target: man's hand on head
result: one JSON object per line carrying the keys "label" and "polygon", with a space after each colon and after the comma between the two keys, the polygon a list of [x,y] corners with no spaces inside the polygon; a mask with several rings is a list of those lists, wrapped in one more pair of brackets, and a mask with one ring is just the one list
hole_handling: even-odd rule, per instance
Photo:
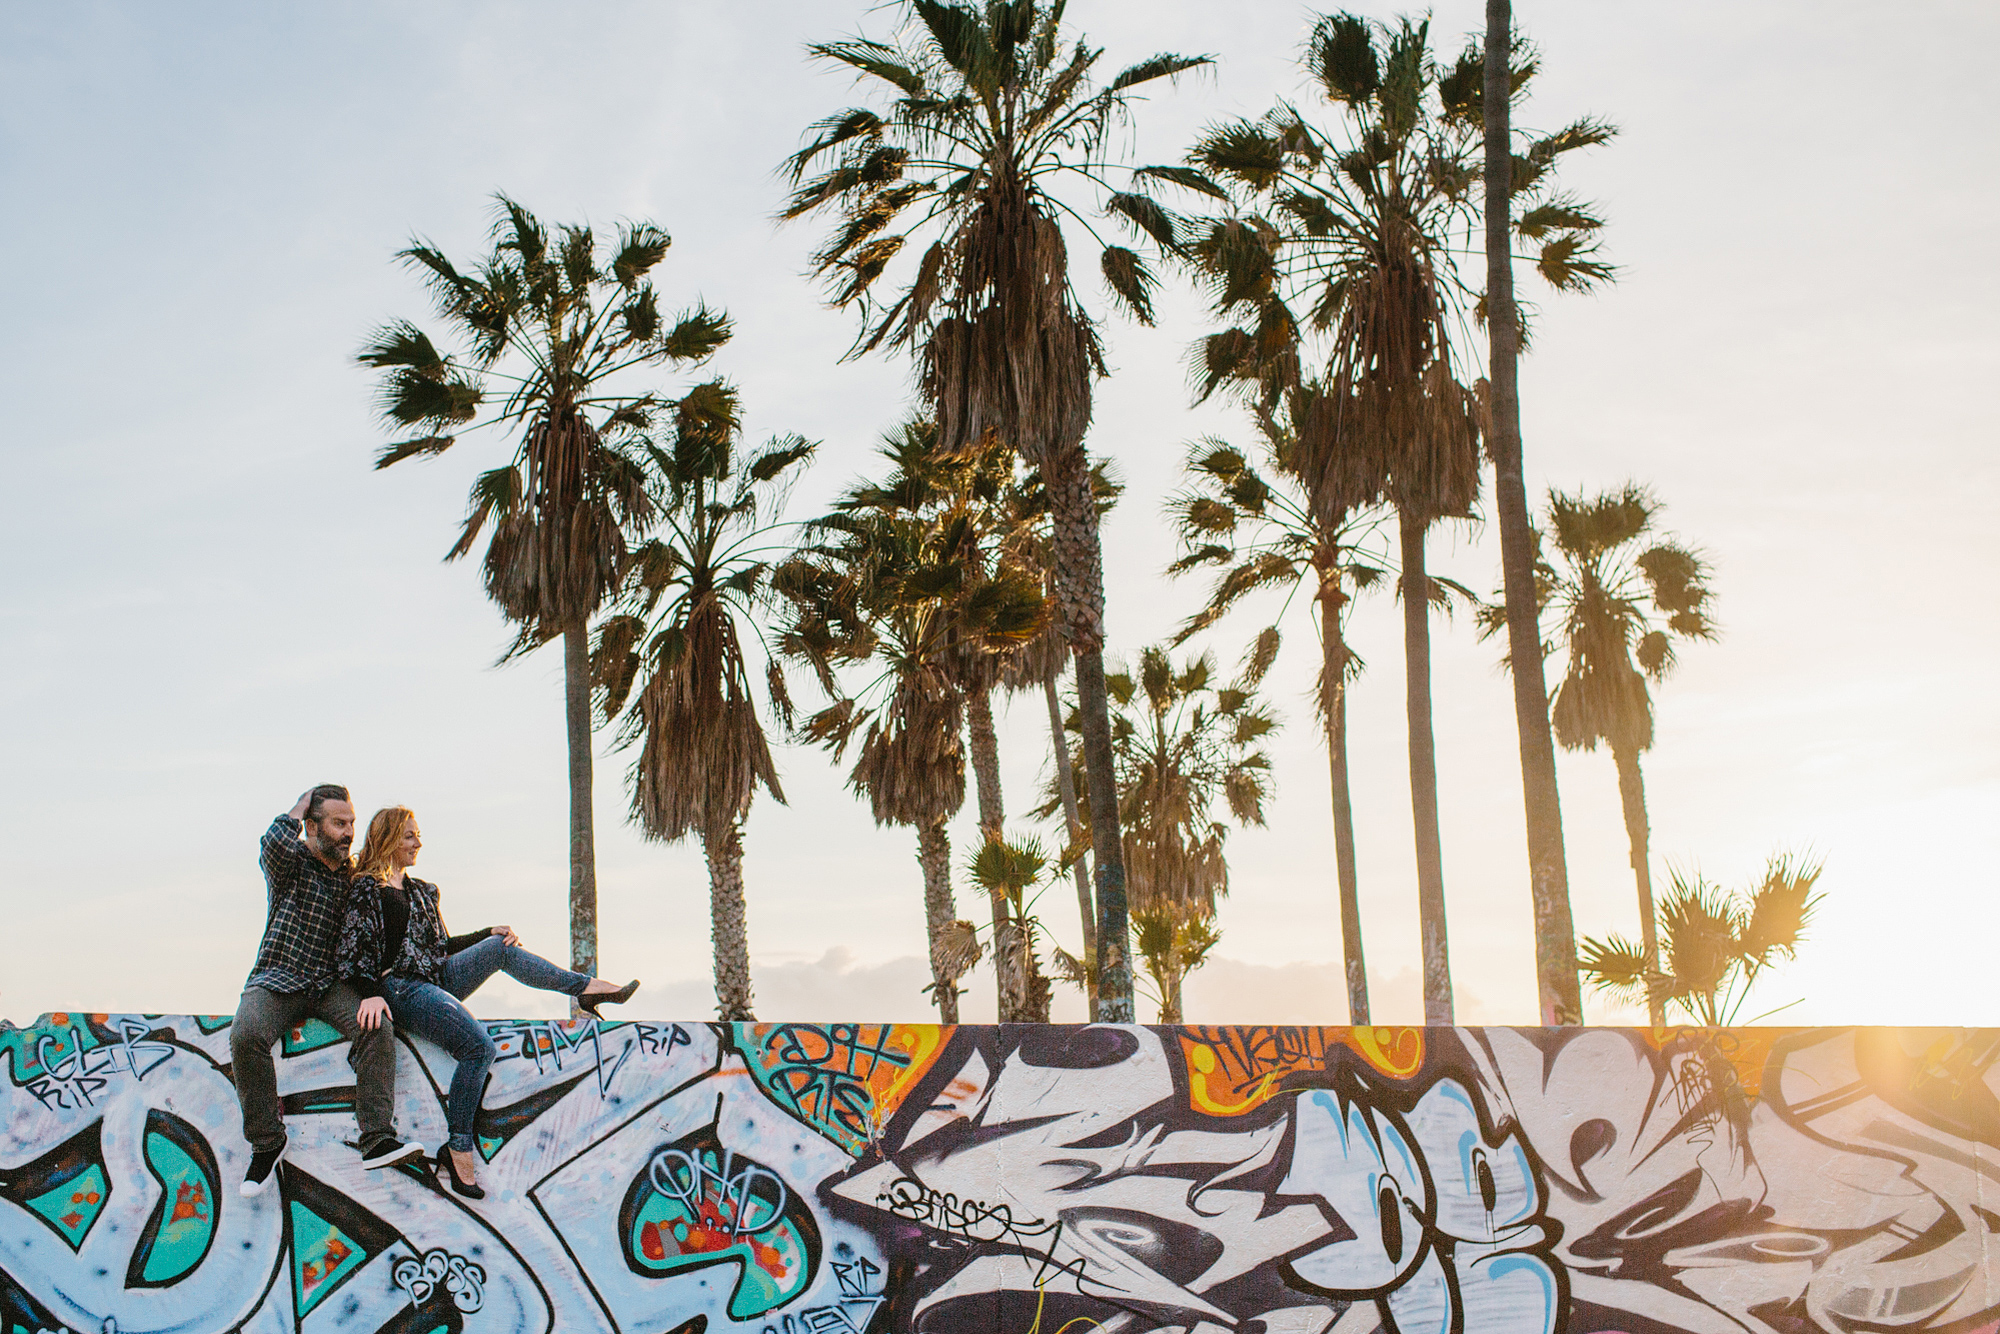
{"label": "man's hand on head", "polygon": [[289,813],[290,818],[303,822],[309,809],[313,794],[311,788],[302,794]]}

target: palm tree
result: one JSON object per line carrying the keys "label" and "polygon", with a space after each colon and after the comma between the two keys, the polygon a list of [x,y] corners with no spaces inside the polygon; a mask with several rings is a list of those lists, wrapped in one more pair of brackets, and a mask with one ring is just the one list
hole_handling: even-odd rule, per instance
{"label": "palm tree", "polygon": [[[1097,912],[1090,878],[1085,829],[1070,766],[1065,762],[1068,752],[1060,687],[1071,653],[1058,628],[1053,622],[1034,640],[1008,653],[1002,666],[1001,684],[1009,693],[1039,692],[1046,710],[1057,793],[1064,813],[1066,844],[1061,860],[1071,870],[1078,902],[1084,958],[1094,962],[1087,968],[1058,948],[1057,958],[1076,964],[1070,971],[1081,979],[1092,1020],[1099,1019],[1095,972]],[[1013,508],[1010,545],[1024,562],[1043,570],[1045,596],[1054,604],[1054,557],[1047,491],[1035,473],[1009,493]],[[1113,507],[1122,489],[1103,460],[1092,465],[1092,487],[1100,518]]]}
{"label": "palm tree", "polygon": [[1486,30],[1478,70],[1478,97],[1483,126],[1484,237],[1490,390],[1487,449],[1495,468],[1495,504],[1502,554],[1509,655],[1518,665],[1513,681],[1535,933],[1539,1001],[1544,1025],[1583,1022],[1558,789],[1540,653],[1534,544],[1528,510],[1519,415],[1518,361],[1526,329],[1514,296],[1513,251],[1516,237],[1543,244],[1535,267],[1558,289],[1584,289],[1612,274],[1609,267],[1589,257],[1600,220],[1570,198],[1545,197],[1516,220],[1512,211],[1517,195],[1532,198],[1552,177],[1550,168],[1559,153],[1604,142],[1613,131],[1594,119],[1579,121],[1552,136],[1534,137],[1516,154],[1511,112],[1535,61],[1512,33],[1511,0],[1488,0]]}
{"label": "palm tree", "polygon": [[[1316,126],[1296,107],[1283,103],[1259,121],[1238,120],[1209,130],[1189,155],[1194,166],[1235,186],[1255,212],[1175,226],[1185,253],[1210,282],[1216,313],[1239,324],[1205,339],[1194,358],[1203,396],[1227,384],[1269,405],[1292,393],[1304,482],[1315,506],[1330,517],[1361,499],[1386,498],[1397,510],[1403,591],[1410,767],[1423,939],[1426,1023],[1452,1022],[1429,679],[1429,609],[1438,593],[1424,563],[1426,531],[1440,519],[1469,517],[1479,489],[1478,445],[1485,413],[1459,348],[1473,301],[1454,263],[1476,212],[1471,191],[1482,146],[1480,95],[1484,58],[1470,49],[1448,70],[1430,54],[1428,23],[1375,24],[1348,13],[1321,18],[1306,43],[1303,65],[1342,123],[1334,132]],[[1521,220],[1522,232],[1547,238],[1539,266],[1558,285],[1579,286],[1605,274],[1586,243],[1599,221],[1571,200],[1553,196]],[[1557,155],[1609,133],[1586,122],[1529,146],[1544,191],[1547,167]],[[1532,63],[1509,70],[1517,85],[1533,75]],[[1518,191],[1537,188],[1524,170]]]}
{"label": "palm tree", "polygon": [[[782,804],[784,797],[751,689],[745,639],[762,639],[758,621],[766,603],[776,510],[786,483],[814,454],[816,446],[794,435],[775,438],[757,452],[739,454],[740,408],[734,391],[718,382],[699,386],[675,404],[670,427],[647,447],[662,531],[632,550],[621,608],[601,624],[592,667],[603,689],[606,718],[625,712],[624,741],[642,746],[631,771],[631,814],[648,838],[668,843],[699,835],[710,870],[712,942],[718,1017],[727,1022],[753,1019],[743,871],[742,823],[760,784]],[[774,716],[789,722],[791,707],[781,672],[766,652],[770,706]]]}
{"label": "palm tree", "polygon": [[1197,905],[1174,904],[1134,908],[1135,943],[1156,986],[1160,1010],[1159,1023],[1178,1024],[1185,1022],[1183,984],[1187,975],[1202,966],[1221,938],[1211,910],[1205,911]]}
{"label": "palm tree", "polygon": [[[1041,603],[1025,591],[1035,568],[1035,479],[1017,480],[1015,451],[994,439],[970,455],[940,451],[934,423],[917,418],[884,437],[882,452],[892,471],[886,480],[855,485],[835,503],[839,517],[813,526],[821,534],[837,533],[849,543],[840,559],[867,561],[879,597],[953,603],[951,614],[935,623],[943,628],[940,663],[962,696],[983,842],[1003,838],[1004,802],[991,695],[1015,657],[1049,638]],[[1047,988],[1038,982],[1034,954],[1024,947],[1006,894],[990,889],[999,1021],[1046,1022],[1047,1013],[1030,1002]],[[1013,615],[1035,611],[1032,638],[1024,641],[1025,627],[1000,628],[991,613],[1004,606]],[[853,542],[879,534],[895,537],[887,550],[871,551]],[[911,522],[885,526],[851,523],[856,515]],[[915,537],[914,548],[899,539]]]}
{"label": "palm tree", "polygon": [[[1464,181],[1448,167],[1455,127],[1434,95],[1438,81],[1423,23],[1382,30],[1387,49],[1378,56],[1373,26],[1347,15],[1321,20],[1308,44],[1306,64],[1328,99],[1346,118],[1344,141],[1337,141],[1285,106],[1258,124],[1243,122],[1209,131],[1190,156],[1197,165],[1233,181],[1270,211],[1290,215],[1290,230],[1231,219],[1212,225],[1193,251],[1217,287],[1218,314],[1253,314],[1259,328],[1243,346],[1228,333],[1211,336],[1203,347],[1210,387],[1229,377],[1249,381],[1266,401],[1292,391],[1302,473],[1322,510],[1338,512],[1346,501],[1385,496],[1397,512],[1405,621],[1406,709],[1427,1025],[1453,1022],[1431,712],[1427,531],[1439,519],[1470,517],[1478,486],[1478,423],[1474,396],[1462,383],[1451,335],[1449,239],[1464,209]],[[1327,342],[1327,374],[1318,384],[1306,379],[1289,301],[1313,300],[1308,322]]]}
{"label": "palm tree", "polygon": [[[1278,724],[1255,697],[1277,647],[1275,639],[1261,636],[1234,683],[1218,687],[1212,655],[1194,658],[1177,668],[1164,647],[1142,649],[1135,670],[1109,674],[1106,689],[1115,706],[1113,725],[1124,855],[1130,876],[1134,919],[1149,947],[1142,953],[1159,993],[1161,1023],[1180,1023],[1182,979],[1213,947],[1216,900],[1228,892],[1228,872],[1222,849],[1229,828],[1215,809],[1219,800],[1238,825],[1263,825],[1263,803],[1271,789],[1269,757],[1258,745]],[[1087,789],[1096,771],[1079,764],[1079,785]],[[1044,819],[1055,812],[1050,801],[1036,813]]]}
{"label": "palm tree", "polygon": [[[1047,713],[1051,743],[1051,756],[1060,807],[1064,817],[1065,840],[1062,861],[1069,868],[1077,895],[1084,959],[1095,959],[1096,906],[1090,883],[1085,831],[1071,769],[1064,761],[1067,754],[1060,687],[1070,653],[1053,622],[1037,638],[1008,655],[1002,668],[1001,685],[1011,693],[1038,692]],[[1098,1018],[1094,969],[1086,970],[1085,991],[1091,1020]],[[1037,561],[1044,572],[1044,591],[1052,602],[1052,575],[1044,552]]]}
{"label": "palm tree", "polygon": [[485,590],[519,631],[507,658],[563,638],[570,803],[570,936],[572,968],[595,974],[597,951],[588,623],[614,589],[628,554],[627,531],[644,528],[653,515],[640,443],[662,401],[653,394],[621,387],[636,368],[700,363],[729,339],[728,317],[700,305],[667,325],[648,275],[663,258],[671,239],[650,222],[621,226],[606,249],[587,226],[564,226],[554,235],[525,208],[499,195],[491,252],[465,273],[434,246],[419,240],[397,257],[424,276],[438,313],[465,350],[444,350],[412,322],[398,321],[376,331],[357,358],[380,372],[380,411],[394,430],[414,433],[381,449],[375,467],[443,453],[464,433],[490,427],[513,440],[511,460],[478,476],[471,489],[468,514],[446,561],[467,556],[490,521],[494,528],[483,559]]}
{"label": "palm tree", "polygon": [[[1045,479],[1054,516],[1057,617],[1075,659],[1088,762],[1101,773],[1093,817],[1102,1018],[1116,1022],[1133,1020],[1125,888],[1103,667],[1104,605],[1098,519],[1083,440],[1091,419],[1092,377],[1106,373],[1096,328],[1075,298],[1062,216],[1088,227],[1076,205],[1061,196],[1066,181],[1103,196],[1109,210],[1144,225],[1148,200],[1111,189],[1104,176],[1103,153],[1136,88],[1210,62],[1208,57],[1154,56],[1094,88],[1089,78],[1101,52],[1082,41],[1064,42],[1061,0],[987,0],[983,5],[911,0],[905,42],[897,46],[858,38],[812,46],[813,56],[856,70],[892,99],[886,111],[855,107],[826,118],[789,164],[797,189],[783,211],[787,219],[825,210],[839,221],[814,263],[835,305],[857,307],[864,325],[851,355],[908,348],[916,359],[920,387],[948,451],[970,449],[992,434],[1014,446]],[[1104,246],[1099,266],[1112,295],[1142,321],[1150,321],[1154,275],[1129,247]],[[893,268],[901,295],[879,300],[876,291]]]}
{"label": "palm tree", "polygon": [[1023,1022],[1047,1022],[1052,998],[1050,983],[1040,970],[1036,956],[1036,937],[1040,922],[1032,911],[1033,901],[1028,892],[1041,877],[1048,864],[1039,843],[1031,839],[1011,842],[1002,837],[988,837],[968,864],[969,875],[991,895],[997,895],[1009,904],[1012,929],[1005,938],[996,934],[996,952],[1009,949],[1020,955],[1006,971],[1021,981],[1024,990],[1016,1005]]}
{"label": "palm tree", "polygon": [[1670,888],[1658,911],[1658,933],[1664,940],[1664,959],[1655,962],[1646,948],[1616,936],[1584,940],[1580,968],[1595,988],[1631,999],[1644,995],[1658,1027],[1664,1004],[1676,1005],[1696,1024],[1717,1028],[1736,1025],[1753,986],[1778,957],[1793,959],[1822,897],[1812,892],[1824,864],[1779,854],[1769,860],[1760,882],[1734,895],[1700,878],[1672,871]]}
{"label": "palm tree", "polygon": [[[836,511],[808,525],[809,540],[780,570],[775,584],[792,607],[782,642],[784,652],[809,666],[832,702],[809,718],[800,731],[840,756],[859,735],[859,753],[849,783],[869,797],[877,823],[915,826],[925,881],[934,996],[945,1022],[957,1022],[957,979],[978,956],[964,939],[971,927],[958,922],[950,881],[948,822],[965,800],[964,736],[968,697],[990,687],[978,657],[998,655],[1039,635],[1047,618],[1037,574],[1003,560],[989,562],[977,550],[980,533],[967,504],[934,507],[940,475],[922,463],[927,433],[914,426],[890,438],[892,456],[909,463],[888,486],[861,486],[850,491]],[[1017,959],[995,960],[1004,1016],[1022,982],[1009,971]],[[837,668],[879,667],[874,679],[851,691],[840,679]],[[1011,943],[1007,914],[996,905],[996,951]]]}
{"label": "palm tree", "polygon": [[[1697,552],[1672,540],[1650,542],[1661,504],[1642,488],[1629,483],[1619,490],[1590,497],[1550,491],[1545,514],[1555,563],[1540,565],[1537,593],[1540,612],[1554,620],[1545,642],[1567,654],[1567,666],[1549,704],[1554,738],[1567,751],[1592,751],[1607,743],[1615,763],[1638,898],[1645,964],[1658,971],[1645,791],[1640,758],[1654,740],[1654,714],[1649,682],[1661,682],[1676,664],[1674,639],[1712,640],[1717,634],[1708,613],[1708,566]],[[1482,638],[1507,628],[1506,607],[1495,604],[1481,609]],[[1656,1025],[1663,1020],[1656,997],[1649,1016]]]}
{"label": "palm tree", "polygon": [[[1220,571],[1204,606],[1185,623],[1171,641],[1176,646],[1216,623],[1249,595],[1266,589],[1284,591],[1287,607],[1295,590],[1306,589],[1313,607],[1322,650],[1317,699],[1328,748],[1338,890],[1350,1024],[1365,1025],[1371,1021],[1362,941],[1346,736],[1346,692],[1363,663],[1344,637],[1345,616],[1352,597],[1382,580],[1384,561],[1365,548],[1380,522],[1374,507],[1343,511],[1324,522],[1297,482],[1297,436],[1284,418],[1260,409],[1255,413],[1269,475],[1252,465],[1240,450],[1212,437],[1194,447],[1185,467],[1192,484],[1173,500],[1185,554],[1168,568],[1171,575],[1206,568]],[[1260,633],[1274,657],[1281,633],[1275,623]]]}

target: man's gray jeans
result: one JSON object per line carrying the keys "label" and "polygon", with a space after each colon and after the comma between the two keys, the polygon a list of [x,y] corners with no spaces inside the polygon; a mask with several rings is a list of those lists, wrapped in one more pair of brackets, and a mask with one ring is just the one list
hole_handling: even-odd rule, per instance
{"label": "man's gray jeans", "polygon": [[351,1043],[347,1059],[357,1075],[356,1117],[362,1146],[392,1131],[395,1060],[394,1030],[387,1018],[371,1031],[362,1029],[356,1016],[362,998],[349,987],[338,983],[323,991],[285,994],[250,986],[243,991],[230,1034],[234,1081],[242,1109],[244,1135],[254,1151],[278,1151],[287,1141],[276,1085],[273,1046],[302,1021],[316,1017],[329,1024]]}

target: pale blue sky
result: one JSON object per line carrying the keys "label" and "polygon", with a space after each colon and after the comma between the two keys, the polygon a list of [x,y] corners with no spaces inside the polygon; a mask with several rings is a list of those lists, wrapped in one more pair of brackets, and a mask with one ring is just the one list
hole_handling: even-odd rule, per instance
{"label": "pale blue sky", "polygon": [[[454,925],[507,920],[550,956],[563,956],[565,803],[558,659],[489,668],[508,636],[469,567],[439,564],[487,444],[375,475],[369,383],[350,355],[373,324],[427,308],[390,255],[417,231],[462,254],[480,242],[491,192],[502,187],[551,220],[654,218],[676,238],[658,278],[671,303],[702,297],[735,315],[740,333],[714,367],[742,385],[754,433],[795,430],[826,443],[795,514],[852,480],[908,395],[899,364],[835,364],[853,328],[800,277],[815,231],[773,226],[777,165],[809,122],[851,100],[848,80],[803,62],[805,41],[888,29],[891,13],[864,5],[768,1],[729,7],[677,3],[10,6],[0,11],[0,402],[0,756],[7,945],[0,952],[0,1014],[21,1022],[46,1009],[229,1010],[262,925],[255,836],[309,782],[349,782],[365,810],[398,799],[417,807]],[[1665,688],[1648,775],[1659,858],[1739,882],[1780,846],[1823,854],[1829,896],[1819,937],[1769,999],[1806,998],[1786,1019],[2000,1024],[1984,979],[2000,857],[2000,695],[1991,689],[1996,542],[1994,185],[2000,98],[1985,66],[2000,27],[1991,5],[1936,3],[1902,9],[1796,2],[1517,5],[1547,59],[1526,121],[1547,127],[1595,111],[1625,131],[1570,175],[1606,208],[1622,282],[1598,297],[1544,301],[1523,397],[1531,485],[1652,484],[1673,528],[1713,556],[1724,640],[1690,650]],[[817,751],[782,752],[790,808],[760,802],[747,833],[752,944],[763,1014],[923,1018],[920,886],[908,832],[877,829]],[[1287,714],[1270,828],[1235,834],[1221,959],[1188,985],[1193,1019],[1342,1021],[1324,759],[1306,703],[1311,657],[1303,620],[1273,682]],[[1463,620],[1437,632],[1437,731],[1453,958],[1463,1021],[1530,1022],[1534,991],[1509,688]],[[1161,578],[1172,540],[1158,513],[1190,437],[1244,432],[1223,408],[1189,409],[1178,364],[1201,311],[1175,296],[1156,331],[1115,323],[1091,447],[1116,460],[1130,487],[1107,532],[1113,651],[1129,652],[1169,630],[1198,596]],[[1170,160],[1200,124],[1296,93],[1303,6],[1072,2],[1070,13],[1119,66],[1163,48],[1218,53],[1220,67],[1141,107],[1134,159]],[[1416,940],[1396,611],[1380,599],[1360,610],[1353,741],[1365,932],[1383,1020],[1416,1019]],[[623,756],[598,768],[605,973],[648,978],[642,1012],[706,1015],[706,878],[696,850],[646,846],[623,825]],[[1637,928],[1609,757],[1586,754],[1561,767],[1577,920],[1585,933]],[[1039,701],[1026,699],[1004,722],[1010,807],[1029,806],[1047,744]],[[1433,566],[1484,590],[1495,582],[1496,540],[1478,528],[1437,538]],[[479,997],[482,1013],[549,1013],[548,1001],[497,982]],[[1434,10],[1448,47],[1480,21],[1480,5],[1455,0]],[[1073,899],[1058,886],[1041,911],[1075,949]],[[1214,640],[1232,659],[1253,619]],[[982,978],[968,1014],[992,1013]]]}

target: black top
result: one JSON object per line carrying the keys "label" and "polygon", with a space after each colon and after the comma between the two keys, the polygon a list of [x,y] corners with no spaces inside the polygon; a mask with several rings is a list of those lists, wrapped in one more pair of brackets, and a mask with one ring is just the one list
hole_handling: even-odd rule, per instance
{"label": "black top", "polygon": [[[493,935],[491,928],[446,937],[435,886],[408,874],[401,886],[369,876],[356,876],[340,938],[340,973],[362,997],[382,995],[381,978],[389,974],[442,985],[444,959]],[[413,933],[413,922],[422,928]]]}
{"label": "black top", "polygon": [[409,913],[409,900],[405,885],[383,882],[380,886],[384,926],[382,958],[393,961],[400,955],[407,928]]}

